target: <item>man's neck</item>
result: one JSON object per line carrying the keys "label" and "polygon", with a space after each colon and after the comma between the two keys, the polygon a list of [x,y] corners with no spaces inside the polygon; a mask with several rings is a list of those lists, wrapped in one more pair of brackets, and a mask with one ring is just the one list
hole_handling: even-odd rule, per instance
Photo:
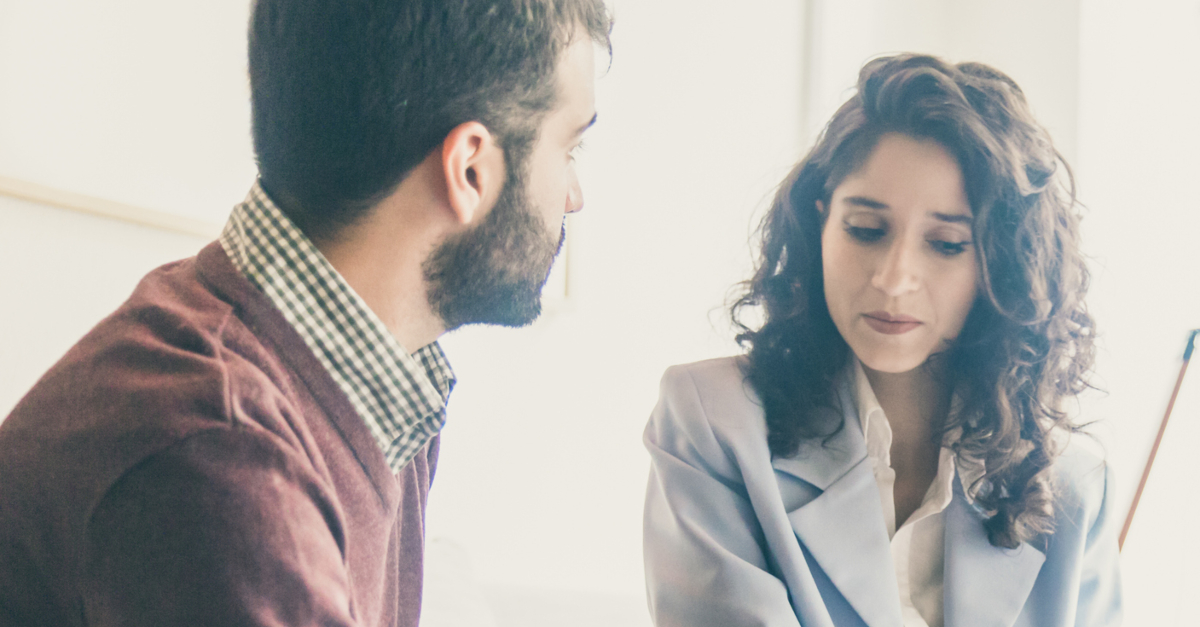
{"label": "man's neck", "polygon": [[426,286],[422,278],[420,266],[421,258],[413,259],[402,251],[382,251],[350,246],[335,246],[320,249],[325,256],[410,354],[436,340],[445,330],[441,320],[430,309],[426,296]]}
{"label": "man's neck", "polygon": [[372,210],[354,224],[345,228],[331,241],[317,243],[317,247],[391,332],[405,349],[411,353],[436,340],[445,330],[442,319],[430,308],[422,264],[433,248],[436,237],[404,217],[412,214],[389,203],[403,202],[392,198]]}

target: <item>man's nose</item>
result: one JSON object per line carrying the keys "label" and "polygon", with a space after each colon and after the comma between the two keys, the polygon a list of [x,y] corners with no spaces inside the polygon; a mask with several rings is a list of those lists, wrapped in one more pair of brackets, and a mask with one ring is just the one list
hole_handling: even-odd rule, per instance
{"label": "man's nose", "polygon": [[920,286],[920,263],[918,245],[907,241],[900,237],[895,237],[872,277],[872,285],[890,297],[897,297],[917,290]]}
{"label": "man's nose", "polygon": [[569,184],[566,202],[565,213],[574,213],[580,211],[583,207],[584,201],[581,187],[577,175],[573,166],[571,166],[569,174]]}

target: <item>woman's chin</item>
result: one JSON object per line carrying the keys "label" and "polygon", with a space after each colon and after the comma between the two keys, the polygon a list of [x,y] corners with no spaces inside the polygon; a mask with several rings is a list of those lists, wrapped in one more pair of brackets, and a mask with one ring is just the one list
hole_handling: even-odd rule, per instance
{"label": "woman's chin", "polygon": [[900,374],[912,371],[924,364],[929,356],[924,354],[916,355],[909,353],[898,353],[894,351],[860,351],[854,350],[855,354],[864,367],[871,371],[892,374]]}

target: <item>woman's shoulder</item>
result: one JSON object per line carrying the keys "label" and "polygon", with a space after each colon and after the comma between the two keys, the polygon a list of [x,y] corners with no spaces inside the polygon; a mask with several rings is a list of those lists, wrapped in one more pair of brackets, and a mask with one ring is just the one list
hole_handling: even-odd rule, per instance
{"label": "woman's shoulder", "polygon": [[758,416],[761,420],[762,408],[745,374],[746,360],[744,356],[730,356],[671,366],[665,371],[660,384],[660,402],[666,402],[681,410],[681,417],[703,418],[715,426],[743,426],[749,416]]}
{"label": "woman's shoulder", "polygon": [[662,377],[662,388],[664,392],[692,389],[699,390],[709,390],[725,388],[733,386],[742,387],[745,377],[744,371],[747,361],[744,355],[708,359],[694,362],[669,366]]}
{"label": "woman's shoulder", "polygon": [[1053,484],[1059,529],[1069,520],[1073,527],[1088,529],[1108,509],[1112,509],[1113,473],[1098,444],[1087,435],[1075,434],[1066,441],[1053,465]]}
{"label": "woman's shoulder", "polygon": [[711,460],[715,458],[742,457],[746,454],[770,456],[766,449],[766,428],[760,403],[744,373],[745,357],[733,356],[671,366],[665,372],[661,380],[659,401],[652,414],[646,432],[647,442],[678,452],[689,452]]}

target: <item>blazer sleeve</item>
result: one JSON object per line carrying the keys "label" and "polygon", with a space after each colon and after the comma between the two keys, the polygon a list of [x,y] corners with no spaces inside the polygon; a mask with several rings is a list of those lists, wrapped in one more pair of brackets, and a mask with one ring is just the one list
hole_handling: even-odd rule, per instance
{"label": "blazer sleeve", "polygon": [[1079,587],[1079,603],[1075,624],[1079,627],[1116,627],[1122,623],[1122,604],[1119,571],[1119,551],[1117,539],[1117,525],[1121,523],[1115,510],[1114,481],[1112,468],[1105,463],[1101,499],[1086,536],[1082,560]]}
{"label": "blazer sleeve", "polygon": [[649,608],[656,627],[799,626],[784,582],[772,573],[762,531],[750,501],[732,448],[715,433],[696,385],[686,367],[677,366],[667,370],[661,383],[660,398],[645,430],[644,441],[652,460],[644,514],[644,558]]}

